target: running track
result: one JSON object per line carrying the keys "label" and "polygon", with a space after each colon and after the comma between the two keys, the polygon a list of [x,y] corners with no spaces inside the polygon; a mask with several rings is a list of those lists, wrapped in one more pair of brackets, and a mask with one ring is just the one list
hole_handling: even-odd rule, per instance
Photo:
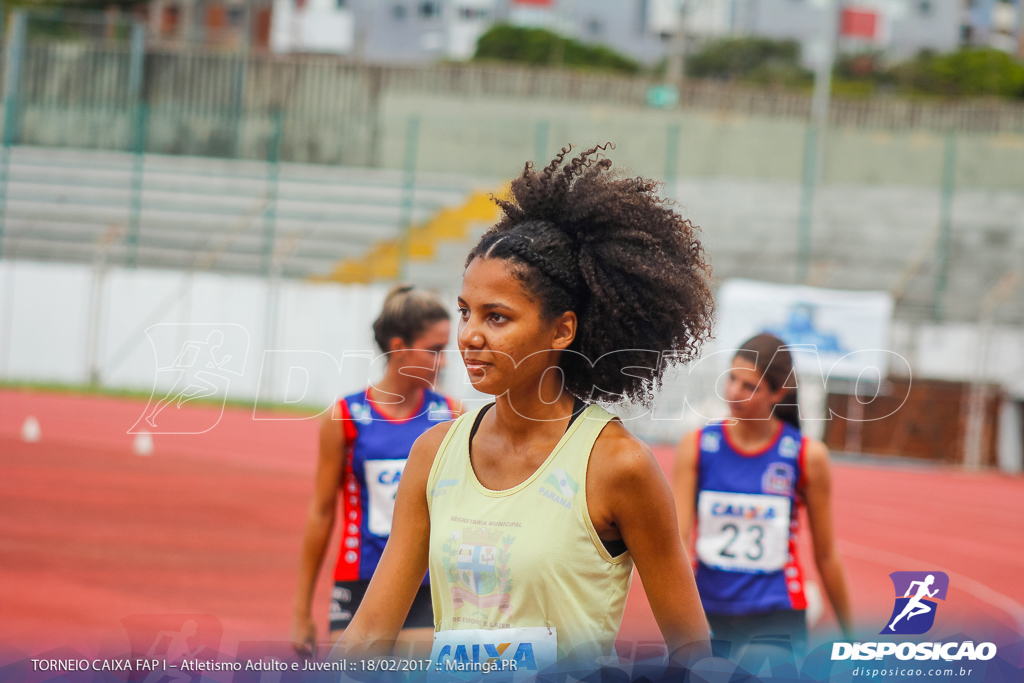
{"label": "running track", "polygon": [[[287,640],[300,539],[315,466],[316,420],[253,420],[252,412],[228,408],[215,428],[201,435],[156,435],[153,456],[134,456],[127,430],[143,414],[143,402],[103,397],[0,390],[0,615],[0,654],[39,653],[66,645],[86,654],[125,651],[127,643],[122,618],[140,614],[213,614],[224,628],[221,651],[231,654],[239,640]],[[950,573],[950,593],[941,613],[941,636],[981,629],[1011,637],[1024,633],[1024,480],[992,473],[966,474],[958,470],[837,463],[834,467],[834,504],[837,532],[859,627],[877,634],[893,606],[890,571],[936,569]],[[620,639],[633,642],[661,639],[638,580],[633,583]],[[206,407],[185,408],[178,415],[191,425],[214,424],[220,411]],[[43,439],[31,445],[20,441],[21,426],[29,414],[40,420]],[[322,573],[314,610],[322,627],[328,599],[329,570]],[[818,641],[837,634],[829,610],[813,630]],[[671,468],[671,449],[655,449],[665,470]],[[803,558],[808,574],[816,579],[805,539]]]}

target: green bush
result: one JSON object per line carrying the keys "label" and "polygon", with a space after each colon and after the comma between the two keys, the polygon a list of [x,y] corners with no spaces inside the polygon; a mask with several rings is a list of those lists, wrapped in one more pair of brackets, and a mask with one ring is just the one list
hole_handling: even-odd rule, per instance
{"label": "green bush", "polygon": [[[966,48],[946,54],[923,51],[915,58],[888,67],[881,52],[864,52],[838,55],[835,62],[833,88],[837,96],[868,97],[881,92],[954,98],[989,97],[1024,98],[1024,63],[1009,54],[990,48]],[[813,82],[813,74],[800,64],[800,46],[796,41],[749,37],[711,39],[686,59],[687,77],[755,83],[805,89]],[[606,47],[590,45],[545,30],[496,25],[480,38],[474,59],[507,61],[528,64],[578,67],[634,74],[642,70],[638,63]],[[665,64],[663,60],[653,73],[664,73]]]}
{"label": "green bush", "polygon": [[1024,65],[1005,52],[989,48],[987,49],[967,49],[948,54],[941,55],[933,59],[930,65],[932,76],[941,94],[956,97],[987,96],[1020,97],[1024,96]]}
{"label": "green bush", "polygon": [[777,40],[753,37],[715,39],[709,41],[687,59],[687,75],[691,77],[788,85],[801,85],[811,80],[811,73],[800,65],[800,46],[795,40]]}
{"label": "green bush", "polygon": [[507,25],[495,25],[479,38],[474,60],[496,60],[537,65],[549,65],[579,67],[628,73],[636,73],[641,69],[638,63],[605,46],[591,46],[544,29],[515,27]]}
{"label": "green bush", "polygon": [[886,75],[906,94],[918,94],[935,95],[951,98],[994,96],[999,97],[1024,97],[1024,64],[1004,52],[989,48],[971,48],[940,55],[925,50],[915,58],[893,66]]}

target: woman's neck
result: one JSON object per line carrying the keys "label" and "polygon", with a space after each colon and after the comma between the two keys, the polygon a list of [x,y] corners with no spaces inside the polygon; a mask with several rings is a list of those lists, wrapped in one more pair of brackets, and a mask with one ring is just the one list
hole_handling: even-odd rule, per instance
{"label": "woman's neck", "polygon": [[543,434],[549,430],[560,434],[564,432],[564,421],[571,416],[575,402],[573,396],[563,390],[556,401],[544,402],[541,397],[557,395],[558,387],[541,387],[539,392],[535,384],[532,389],[508,392],[496,397],[495,416],[497,430],[504,433],[522,435]]}
{"label": "woman's neck", "polygon": [[778,418],[772,416],[767,419],[755,419],[737,420],[728,423],[727,427],[731,440],[745,450],[755,450],[767,445],[775,436],[780,425]]}
{"label": "woman's neck", "polygon": [[[404,376],[400,373],[398,368],[389,365],[383,378],[376,384],[369,387],[368,392],[370,399],[383,408],[387,415],[396,418],[403,418],[411,415],[421,403],[424,389],[422,381]],[[402,397],[397,400],[395,396]]]}

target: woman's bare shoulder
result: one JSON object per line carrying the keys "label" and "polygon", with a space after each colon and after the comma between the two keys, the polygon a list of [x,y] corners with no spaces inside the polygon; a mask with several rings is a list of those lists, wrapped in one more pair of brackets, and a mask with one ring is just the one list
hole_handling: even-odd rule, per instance
{"label": "woman's bare shoulder", "polygon": [[661,470],[650,447],[626,428],[619,420],[615,419],[608,422],[597,439],[591,453],[590,469],[602,480],[623,484],[659,474]]}

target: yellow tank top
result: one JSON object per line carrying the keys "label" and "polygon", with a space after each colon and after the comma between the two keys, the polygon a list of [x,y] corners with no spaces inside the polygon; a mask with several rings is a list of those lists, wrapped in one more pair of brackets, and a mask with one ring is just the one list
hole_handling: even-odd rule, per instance
{"label": "yellow tank top", "polygon": [[544,463],[526,480],[509,490],[493,491],[480,484],[470,464],[469,435],[479,410],[464,414],[451,426],[436,455],[428,481],[427,491],[430,520],[429,572],[436,630],[555,627],[559,659],[569,656],[593,657],[610,654],[621,622],[634,564],[628,552],[612,558],[601,542],[588,513],[585,484],[591,448],[612,414],[592,404],[573,422]]}

